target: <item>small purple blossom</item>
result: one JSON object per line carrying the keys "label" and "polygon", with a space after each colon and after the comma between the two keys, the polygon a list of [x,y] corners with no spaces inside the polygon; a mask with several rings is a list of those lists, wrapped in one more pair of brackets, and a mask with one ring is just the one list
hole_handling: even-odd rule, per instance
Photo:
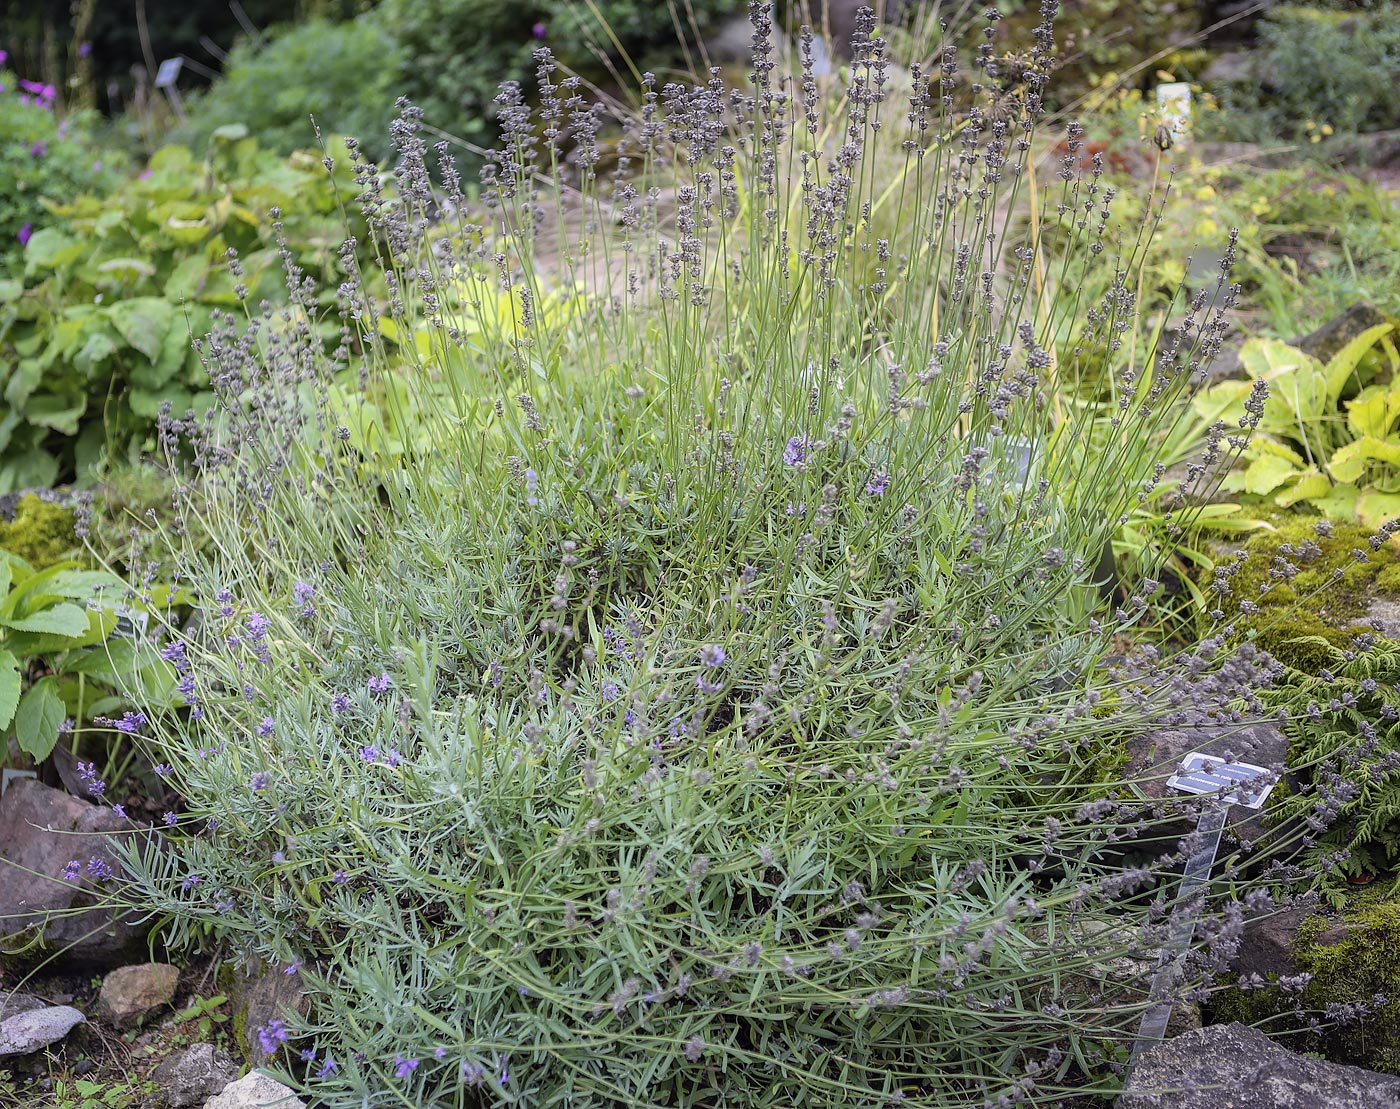
{"label": "small purple blossom", "polygon": [[532,27],[531,32],[533,37],[538,40],[546,37],[548,29],[546,24],[542,22],[536,22]]}
{"label": "small purple blossom", "polygon": [[166,812],[163,817],[163,821],[168,828],[174,828],[178,823],[178,816],[173,812]]}
{"label": "small purple blossom", "polygon": [[173,773],[173,768],[169,764],[159,763],[154,768],[154,772],[161,777],[166,777]]}
{"label": "small purple blossom", "polygon": [[783,463],[793,468],[807,462],[811,448],[811,440],[804,436],[795,436],[788,439],[783,454]]}
{"label": "small purple blossom", "polygon": [[183,641],[175,640],[163,647],[160,652],[160,657],[173,665],[176,671],[183,674],[189,669],[189,663],[186,651],[186,645]]}
{"label": "small purple blossom", "polygon": [[460,1069],[462,1083],[472,1087],[478,1087],[483,1084],[485,1076],[484,1070],[480,1065],[471,1062],[463,1062]]}
{"label": "small purple blossom", "polygon": [[269,773],[264,771],[259,771],[252,775],[249,781],[249,787],[254,793],[263,790],[270,784],[271,778]]}
{"label": "small purple blossom", "polygon": [[395,1059],[394,1073],[397,1078],[404,1080],[410,1078],[419,1065],[419,1059],[410,1057],[406,1058],[400,1054],[396,1054]]}
{"label": "small purple blossom", "polygon": [[368,680],[367,687],[369,692],[373,694],[380,694],[388,692],[393,684],[387,671],[382,671],[378,677],[372,677]]}
{"label": "small purple blossom", "polygon": [[332,1055],[327,1054],[323,1062],[316,1072],[316,1076],[320,1078],[324,1078],[328,1077],[339,1069],[339,1065]]}
{"label": "small purple blossom", "polygon": [[293,595],[295,603],[300,606],[300,615],[305,618],[310,618],[314,616],[316,611],[312,600],[315,593],[315,587],[311,584],[298,579],[293,586]]}
{"label": "small purple blossom", "polygon": [[620,694],[620,688],[616,682],[611,680],[605,680],[600,687],[600,693],[601,699],[605,702],[609,702],[617,698]]}
{"label": "small purple blossom", "polygon": [[346,884],[349,879],[347,874],[342,868],[337,868],[332,875],[332,880],[335,884],[342,885]]}
{"label": "small purple blossom", "polygon": [[266,1025],[258,1029],[257,1035],[260,1048],[264,1053],[269,1055],[273,1054],[279,1049],[280,1045],[288,1040],[290,1035],[282,1020],[273,1019]]}
{"label": "small purple blossom", "polygon": [[148,719],[144,713],[135,710],[124,713],[122,717],[110,722],[111,726],[120,732],[127,734],[136,734],[148,724]]}
{"label": "small purple blossom", "polygon": [[717,644],[708,644],[701,647],[700,652],[700,659],[703,665],[712,668],[721,666],[726,661],[726,653],[723,647]]}
{"label": "small purple blossom", "polygon": [[190,874],[183,879],[181,886],[183,891],[188,892],[192,890],[202,881],[202,877],[197,874]]}
{"label": "small purple blossom", "polygon": [[378,748],[375,745],[371,744],[360,747],[358,754],[365,763],[373,763],[378,760],[379,754]]}
{"label": "small purple blossom", "polygon": [[283,970],[284,974],[289,976],[298,973],[304,965],[302,959],[296,958],[291,961]]}
{"label": "small purple blossom", "polygon": [[29,148],[29,154],[34,157],[41,158],[47,154],[48,146],[47,142],[42,140],[36,140]]}
{"label": "small purple blossom", "polygon": [[446,1057],[447,1051],[445,1047],[439,1046],[434,1049],[434,1058],[440,1061]]}
{"label": "small purple blossom", "polygon": [[76,881],[79,877],[82,869],[82,865],[80,861],[75,859],[70,861],[66,864],[62,873],[65,881],[72,882]]}
{"label": "small purple blossom", "polygon": [[77,55],[81,58],[88,58],[92,52],[92,44],[88,41],[81,42],[77,49]]}
{"label": "small purple blossom", "polygon": [[33,227],[31,223],[25,223],[19,230],[16,237],[21,246],[26,246],[32,237]]}
{"label": "small purple blossom", "polygon": [[271,716],[267,716],[256,726],[256,732],[259,737],[267,737],[272,735],[275,729],[275,722]]}
{"label": "small purple blossom", "polygon": [[108,880],[114,877],[114,872],[108,862],[100,856],[93,856],[89,859],[86,870],[89,875],[98,880]]}
{"label": "small purple blossom", "polygon": [[350,708],[350,701],[346,694],[341,693],[333,695],[331,702],[331,708],[333,713],[337,715],[345,713]]}
{"label": "small purple blossom", "polygon": [[127,818],[127,813],[124,804],[117,803],[112,805],[112,812],[117,816],[121,818]]}
{"label": "small purple blossom", "polygon": [[887,491],[890,481],[890,474],[883,470],[877,470],[872,473],[864,485],[866,493],[873,496],[881,496]]}

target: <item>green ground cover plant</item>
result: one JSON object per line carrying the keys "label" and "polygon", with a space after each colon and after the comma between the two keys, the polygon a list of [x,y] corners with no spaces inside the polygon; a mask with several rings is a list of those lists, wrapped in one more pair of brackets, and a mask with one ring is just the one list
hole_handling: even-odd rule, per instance
{"label": "green ground cover plant", "polygon": [[[165,464],[180,484],[166,535],[195,618],[156,617],[158,650],[176,683],[173,708],[141,697],[124,721],[184,800],[148,842],[130,840],[110,894],[160,918],[160,938],[177,949],[211,936],[304,982],[311,1002],[254,1030],[268,1066],[327,1105],[530,1106],[1038,1105],[1116,1091],[1160,947],[1176,920],[1174,872],[1192,849],[1168,830],[1195,806],[1143,801],[1122,744],[1165,725],[1235,725],[1260,717],[1279,666],[1225,625],[1187,652],[1121,651],[1162,583],[1148,571],[1107,604],[1093,577],[1099,554],[1159,488],[1192,394],[1228,328],[1229,270],[1181,304],[1184,325],[1137,340],[1140,249],[1108,232],[1108,185],[1081,165],[1083,131],[1072,127],[1059,173],[1033,197],[1024,170],[1053,53],[1049,12],[1019,77],[974,84],[954,51],[930,45],[935,64],[898,72],[866,12],[845,74],[819,78],[808,38],[791,73],[775,60],[767,4],[752,5],[756,50],[748,89],[641,80],[638,113],[605,162],[593,110],[542,51],[537,113],[513,83],[498,94],[503,144],[487,164],[479,203],[462,185],[450,145],[429,146],[418,109],[400,104],[392,191],[356,142],[326,154],[366,224],[321,280],[287,251],[285,305],[216,304],[196,351],[208,370],[209,416],[158,415]],[[1052,217],[1088,251],[1119,258],[1114,280],[1084,301],[1080,346],[1101,349],[1107,408],[1061,402],[1054,309],[1041,314],[1035,260]],[[1245,919],[1285,900],[1288,869],[1269,869],[1278,841],[1224,861],[1186,968],[1159,996],[1183,997],[1223,970]],[[1241,425],[1209,424],[1188,486],[1242,446],[1266,395],[1261,388]],[[1193,524],[1185,508],[1162,520],[1164,551]],[[980,52],[970,74],[1002,78],[997,57]]]}
{"label": "green ground cover plant", "polygon": [[[204,159],[179,146],[164,147],[137,179],[109,192],[87,194],[48,205],[48,221],[26,240],[23,272],[0,283],[0,378],[7,410],[0,422],[0,493],[87,479],[102,460],[124,460],[153,447],[157,416],[166,404],[179,414],[208,404],[207,375],[189,340],[207,330],[216,309],[236,307],[242,298],[286,300],[279,253],[284,250],[319,281],[329,276],[345,226],[337,192],[354,186],[350,177],[328,177],[317,155],[273,155],[237,127],[221,133]],[[236,251],[238,265],[229,267],[227,252]]]}

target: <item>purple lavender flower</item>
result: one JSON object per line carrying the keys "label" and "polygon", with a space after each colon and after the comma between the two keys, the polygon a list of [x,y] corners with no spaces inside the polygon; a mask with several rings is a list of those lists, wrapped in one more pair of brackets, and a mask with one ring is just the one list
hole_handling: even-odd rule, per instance
{"label": "purple lavender flower", "polygon": [[379,755],[378,747],[371,744],[362,746],[359,750],[359,754],[362,760],[367,763],[373,763],[378,759]]}
{"label": "purple lavender flower", "polygon": [[182,674],[189,670],[189,663],[186,652],[186,646],[183,641],[175,640],[163,647],[160,652],[160,657],[173,665],[176,671]]}
{"label": "purple lavender flower", "polygon": [[346,884],[349,880],[346,872],[342,868],[337,868],[332,875],[332,880],[335,884],[342,885]]}
{"label": "purple lavender flower", "polygon": [[298,580],[293,584],[293,595],[295,603],[300,606],[300,615],[305,618],[310,618],[314,616],[316,611],[312,601],[315,591],[314,586],[304,581]]}
{"label": "purple lavender flower", "polygon": [[270,622],[265,615],[258,613],[252,613],[245,620],[248,637],[256,641],[264,638],[271,627]]}
{"label": "purple lavender flower", "polygon": [[155,773],[161,777],[166,777],[173,773],[173,768],[169,764],[159,763],[153,768]]}
{"label": "purple lavender flower", "polygon": [[304,965],[303,961],[299,958],[295,958],[283,968],[283,973],[288,976],[293,975],[300,971]]}
{"label": "purple lavender flower", "polygon": [[483,1084],[485,1076],[484,1070],[480,1065],[471,1062],[463,1062],[460,1069],[462,1082],[471,1087],[478,1087]]}
{"label": "purple lavender flower", "polygon": [[350,702],[347,695],[342,693],[333,695],[331,702],[331,708],[333,713],[337,715],[345,713],[350,708]]}
{"label": "purple lavender flower", "polygon": [[252,791],[257,792],[266,788],[270,783],[271,778],[269,773],[264,771],[259,771],[252,776],[249,781],[249,787]]}
{"label": "purple lavender flower", "polygon": [[703,665],[712,668],[721,666],[726,661],[726,653],[723,647],[717,644],[710,644],[700,647],[700,658]]}
{"label": "purple lavender flower", "polygon": [[148,719],[144,713],[135,710],[124,713],[122,717],[110,722],[111,726],[120,732],[127,734],[136,734],[147,725]]}
{"label": "purple lavender flower", "polygon": [[270,1055],[276,1053],[280,1046],[288,1040],[290,1035],[282,1020],[273,1019],[266,1025],[258,1029],[257,1033],[259,1045],[264,1053]]}
{"label": "purple lavender flower", "polygon": [[316,1076],[320,1078],[325,1078],[338,1071],[338,1064],[332,1055],[327,1054],[323,1062],[316,1072]]}
{"label": "purple lavender flower", "polygon": [[536,22],[532,27],[532,36],[537,40],[546,38],[547,33],[547,25],[542,22]]}
{"label": "purple lavender flower", "polygon": [[41,140],[37,140],[29,147],[29,154],[34,157],[41,158],[47,154],[48,145],[46,141]]}
{"label": "purple lavender flower", "polygon": [[267,737],[272,735],[275,729],[275,722],[271,716],[267,716],[256,726],[256,732],[259,737]]}
{"label": "purple lavender flower", "polygon": [[445,1047],[439,1046],[434,1049],[434,1058],[440,1061],[446,1057],[447,1051]]}
{"label": "purple lavender flower", "polygon": [[873,496],[881,496],[887,491],[890,481],[890,476],[888,472],[881,470],[877,470],[872,473],[865,484],[866,493]]}
{"label": "purple lavender flower", "polygon": [[92,44],[88,41],[81,42],[76,50],[79,58],[88,58],[92,52]]}
{"label": "purple lavender flower", "polygon": [[190,874],[183,879],[181,886],[183,891],[188,892],[192,890],[202,881],[202,877],[197,874]]}
{"label": "purple lavender flower", "polygon": [[395,1076],[402,1080],[410,1078],[419,1065],[419,1060],[415,1058],[406,1058],[400,1054],[396,1054],[394,1072]]}
{"label": "purple lavender flower", "polygon": [[163,821],[168,828],[174,828],[178,823],[178,816],[173,812],[166,812],[163,817]]}
{"label": "purple lavender flower", "polygon": [[539,483],[539,474],[532,468],[526,470],[524,480],[527,492],[527,504],[534,506],[539,505],[539,500],[537,494]]}
{"label": "purple lavender flower", "polygon": [[794,436],[788,440],[783,453],[783,462],[788,466],[793,467],[803,464],[808,458],[811,447],[811,440],[804,436]]}
{"label": "purple lavender flower", "polygon": [[32,224],[26,222],[19,230],[16,237],[21,246],[26,246],[32,236],[33,230]]}
{"label": "purple lavender flower", "polygon": [[620,693],[620,688],[616,682],[611,680],[605,680],[600,687],[600,693],[601,699],[605,702],[609,702],[617,698]]}
{"label": "purple lavender flower", "polygon": [[372,677],[368,680],[367,687],[370,693],[375,694],[380,694],[388,692],[392,685],[392,681],[386,670],[381,672],[377,678]]}
{"label": "purple lavender flower", "polygon": [[62,873],[64,880],[70,882],[74,882],[79,878],[82,868],[82,864],[77,859],[70,861],[66,864]]}
{"label": "purple lavender flower", "polygon": [[107,861],[99,856],[92,856],[89,860],[86,868],[89,875],[98,880],[108,880],[114,877],[114,873]]}
{"label": "purple lavender flower", "polygon": [[121,818],[127,818],[127,813],[124,804],[112,804],[112,812],[117,816]]}

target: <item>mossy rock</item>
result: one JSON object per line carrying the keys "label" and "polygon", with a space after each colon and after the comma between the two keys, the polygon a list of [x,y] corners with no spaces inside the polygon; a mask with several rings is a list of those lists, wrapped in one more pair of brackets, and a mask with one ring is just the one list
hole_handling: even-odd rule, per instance
{"label": "mossy rock", "polygon": [[[1358,636],[1380,633],[1394,639],[1400,620],[1400,551],[1392,541],[1373,551],[1370,541],[1373,534],[1359,525],[1333,524],[1330,536],[1317,534],[1318,517],[1290,516],[1279,521],[1274,531],[1257,533],[1243,549],[1247,558],[1231,579],[1231,594],[1222,600],[1222,607],[1256,643],[1291,668],[1311,676],[1336,665],[1336,652],[1354,649]],[[1299,570],[1288,580],[1274,580],[1271,574],[1285,563]],[[1253,601],[1259,609],[1245,616],[1240,604]],[[1362,561],[1355,556],[1358,550],[1368,556]]]}
{"label": "mossy rock", "polygon": [[7,522],[0,522],[0,549],[19,556],[36,569],[42,569],[82,554],[81,546],[75,531],[76,515],[73,508],[47,501],[34,494],[28,494],[21,497],[15,505],[13,518]]}
{"label": "mossy rock", "polygon": [[[1286,992],[1275,985],[1258,991],[1227,990],[1213,996],[1209,1006],[1212,1021],[1257,1024],[1270,1033],[1289,1033],[1286,1042],[1295,1050],[1319,1053],[1329,1060],[1400,1075],[1400,900],[1375,899],[1336,916],[1314,915],[1304,922],[1293,939],[1292,954],[1297,972],[1313,975],[1301,993]],[[1324,1015],[1334,1005],[1338,1011],[1365,1012],[1350,1022],[1328,1024]],[[1310,1027],[1313,1018],[1325,1022],[1319,1031]]]}

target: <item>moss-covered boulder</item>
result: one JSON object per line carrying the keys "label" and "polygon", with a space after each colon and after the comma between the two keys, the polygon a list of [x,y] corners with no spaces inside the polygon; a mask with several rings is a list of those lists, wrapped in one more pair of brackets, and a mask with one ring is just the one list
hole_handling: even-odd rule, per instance
{"label": "moss-covered boulder", "polygon": [[71,507],[51,502],[31,493],[22,496],[14,503],[12,512],[4,512],[0,505],[0,549],[19,556],[36,569],[41,569],[81,554],[81,544],[75,532],[75,511]]}
{"label": "moss-covered boulder", "polygon": [[[1221,606],[1256,643],[1293,669],[1312,676],[1336,664],[1336,652],[1354,650],[1359,635],[1400,638],[1400,550],[1393,541],[1378,545],[1372,543],[1372,533],[1359,525],[1323,524],[1319,517],[1287,516],[1275,521],[1273,530],[1258,533],[1243,547],[1243,561],[1229,577],[1229,593],[1221,599]],[[1217,560],[1227,564],[1231,557],[1227,552]]]}
{"label": "moss-covered boulder", "polygon": [[1344,913],[1311,915],[1300,926],[1289,948],[1293,965],[1287,973],[1271,975],[1266,988],[1228,989],[1213,996],[1208,1009],[1213,1022],[1234,1021],[1260,1025],[1271,1033],[1291,1032],[1288,1044],[1297,1050],[1316,1052],[1333,1061],[1362,1066],[1392,1074],[1400,1074],[1400,902],[1378,896]]}

